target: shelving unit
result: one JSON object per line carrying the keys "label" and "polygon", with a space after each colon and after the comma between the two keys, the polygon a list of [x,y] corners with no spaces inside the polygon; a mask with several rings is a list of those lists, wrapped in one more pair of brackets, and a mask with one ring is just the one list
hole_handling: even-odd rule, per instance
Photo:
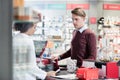
{"label": "shelving unit", "polygon": [[[111,55],[112,61],[116,61],[120,60],[120,26],[115,24],[118,23],[120,19],[119,17],[105,17],[104,22],[103,20],[103,24],[98,24],[98,35],[101,37],[98,42],[98,47],[101,52],[103,49],[107,51],[108,52],[104,52],[104,55],[102,51],[101,53],[98,54],[100,58],[101,55],[102,56],[104,56],[104,58],[109,57],[109,59]],[[110,48],[110,53],[109,51]],[[102,54],[100,55],[99,54]]]}

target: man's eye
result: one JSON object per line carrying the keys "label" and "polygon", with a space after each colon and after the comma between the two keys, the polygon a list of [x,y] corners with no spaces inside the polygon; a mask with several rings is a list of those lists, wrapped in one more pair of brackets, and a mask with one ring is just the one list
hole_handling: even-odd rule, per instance
{"label": "man's eye", "polygon": [[72,21],[75,21],[79,19],[77,19],[72,19]]}
{"label": "man's eye", "polygon": [[79,19],[74,19],[77,21]]}

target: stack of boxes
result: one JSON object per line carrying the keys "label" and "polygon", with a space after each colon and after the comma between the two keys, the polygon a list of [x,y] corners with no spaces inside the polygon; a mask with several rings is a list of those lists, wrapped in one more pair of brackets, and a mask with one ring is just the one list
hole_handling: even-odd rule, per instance
{"label": "stack of boxes", "polygon": [[14,15],[14,20],[15,20],[24,21],[22,20],[27,21],[32,21],[36,22],[37,21],[41,21],[41,13],[40,12],[29,7],[14,7],[14,11],[13,9],[14,13],[13,11]]}
{"label": "stack of boxes", "polygon": [[30,8],[24,7],[15,7],[14,10],[14,20],[30,20],[31,18],[31,12]]}
{"label": "stack of boxes", "polygon": [[24,0],[13,0],[13,7],[24,7]]}

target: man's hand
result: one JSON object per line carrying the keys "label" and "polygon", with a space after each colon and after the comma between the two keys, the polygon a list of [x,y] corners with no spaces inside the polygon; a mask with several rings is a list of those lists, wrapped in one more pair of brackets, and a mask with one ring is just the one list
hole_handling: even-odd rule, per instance
{"label": "man's hand", "polygon": [[58,60],[58,56],[52,56],[51,58],[54,62],[54,60]]}

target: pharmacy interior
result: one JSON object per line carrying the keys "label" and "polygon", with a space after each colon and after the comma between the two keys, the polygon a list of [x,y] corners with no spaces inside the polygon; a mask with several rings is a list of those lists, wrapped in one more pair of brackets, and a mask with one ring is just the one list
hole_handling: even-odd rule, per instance
{"label": "pharmacy interior", "polygon": [[[79,74],[83,75],[85,79],[86,80],[96,79],[100,78],[104,78],[116,80],[120,77],[120,68],[119,70],[120,62],[119,64],[120,56],[120,1],[118,0],[13,0],[13,15],[14,19],[13,24],[14,22],[27,21],[37,21],[37,27],[35,32],[32,36],[34,42],[36,57],[36,62],[38,63],[38,67],[42,68],[46,71],[52,70],[50,66],[55,66],[53,65],[49,65],[53,63],[49,63],[48,60],[50,60],[51,55],[58,55],[65,52],[66,51],[70,48],[72,37],[72,33],[74,29],[74,27],[72,23],[71,14],[71,10],[77,7],[79,7],[85,10],[86,14],[86,19],[85,23],[89,26],[89,28],[95,32],[97,39],[97,57],[95,61],[83,60],[83,65],[84,69],[79,69],[80,73]],[[58,61],[57,64],[62,69],[67,71],[66,67],[68,62],[70,62],[66,59],[64,60]],[[13,30],[12,32],[12,36],[16,36],[17,32]],[[68,76],[67,79],[71,80]],[[41,64],[41,59],[43,60]],[[92,72],[93,74],[90,73]],[[73,74],[72,77],[73,79]]]}

